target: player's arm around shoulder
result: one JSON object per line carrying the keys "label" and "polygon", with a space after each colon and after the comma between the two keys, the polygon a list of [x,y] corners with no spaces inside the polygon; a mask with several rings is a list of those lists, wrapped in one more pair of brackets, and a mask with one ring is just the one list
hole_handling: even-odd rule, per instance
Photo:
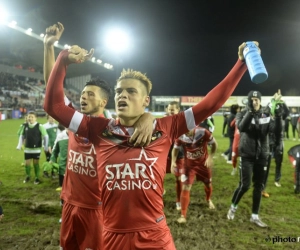
{"label": "player's arm around shoulder", "polygon": [[131,137],[129,142],[133,144],[134,144],[135,147],[144,147],[148,146],[151,141],[152,135],[153,134],[155,117],[152,114],[148,113],[144,113],[138,120],[134,125],[134,132]]}

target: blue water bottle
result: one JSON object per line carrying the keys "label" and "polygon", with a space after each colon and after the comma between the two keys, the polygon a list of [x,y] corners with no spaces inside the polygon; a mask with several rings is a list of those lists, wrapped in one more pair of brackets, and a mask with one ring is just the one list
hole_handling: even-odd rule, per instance
{"label": "blue water bottle", "polygon": [[246,46],[243,51],[243,53],[248,69],[250,75],[251,81],[257,84],[264,82],[268,77],[268,74],[260,54],[258,48],[254,42],[246,42]]}

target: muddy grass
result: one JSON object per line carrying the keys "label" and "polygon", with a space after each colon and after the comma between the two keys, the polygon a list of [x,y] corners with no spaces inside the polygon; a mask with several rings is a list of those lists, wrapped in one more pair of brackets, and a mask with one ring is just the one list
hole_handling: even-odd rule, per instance
{"label": "muddy grass", "polygon": [[[239,242],[233,244],[229,236],[235,233],[236,228],[233,223],[227,221],[225,211],[225,204],[220,204],[216,203],[216,210],[209,210],[206,203],[199,199],[191,202],[188,212],[188,220],[186,224],[178,224],[176,220],[180,216],[180,212],[175,209],[175,202],[167,200],[165,202],[165,212],[168,219],[168,223],[171,229],[175,244],[178,250],[220,249],[249,249],[246,244],[244,245]],[[16,223],[22,232],[18,232],[23,235],[5,237],[1,231],[0,242],[1,250],[11,250],[15,249],[26,250],[24,249],[33,250],[33,249],[46,250],[59,249],[59,231],[60,225],[58,222],[60,209],[57,203],[50,201],[41,203],[26,201],[9,201],[16,206],[21,206],[28,211],[28,215],[37,217],[36,223],[17,220]],[[236,220],[241,232],[245,231],[250,232],[258,229],[247,221]],[[46,228],[42,223],[43,217],[51,217],[51,223],[47,222],[48,226]],[[37,229],[34,235],[28,235],[26,231],[27,225],[32,231],[33,227]],[[256,240],[259,246],[263,241],[263,236]],[[263,247],[260,249],[269,249]],[[252,239],[253,243],[256,239]]]}

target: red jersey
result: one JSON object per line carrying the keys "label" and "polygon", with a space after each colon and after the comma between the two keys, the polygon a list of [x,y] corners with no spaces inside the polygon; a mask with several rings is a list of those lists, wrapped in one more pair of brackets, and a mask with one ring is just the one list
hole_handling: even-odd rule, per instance
{"label": "red jersey", "polygon": [[175,148],[182,146],[184,150],[185,156],[185,165],[189,167],[192,166],[203,166],[208,156],[208,154],[207,145],[210,144],[214,143],[214,139],[211,133],[207,129],[200,127],[196,127],[193,131],[193,133],[190,137],[186,134],[181,135],[176,141],[175,144]]}
{"label": "red jersey", "polygon": [[176,117],[171,116],[156,120],[154,131],[150,145],[144,148],[136,148],[128,143],[128,138],[133,132],[133,128],[120,125],[115,119],[110,120],[83,116],[76,118],[76,112],[72,120],[79,124],[78,133],[90,138],[95,146],[97,154],[99,181],[102,196],[104,225],[105,230],[122,233],[129,232],[142,231],[159,227],[165,227],[166,223],[163,207],[163,181],[165,174],[165,164],[170,146],[175,139],[187,129],[186,126],[177,126],[180,124],[185,124],[185,118],[184,114]]}
{"label": "red jersey", "polygon": [[[94,147],[92,143],[86,138],[80,137],[69,130],[68,157],[67,164],[61,194],[61,199],[75,206],[92,209],[100,209],[102,204],[101,199],[101,194],[99,186],[98,177],[96,156],[96,152]],[[65,104],[72,108],[72,105],[65,96]],[[103,114],[99,116],[104,117]]]}
{"label": "red jersey", "polygon": [[97,169],[96,152],[93,144],[88,141],[88,139],[80,137],[70,131],[69,132],[68,159],[66,169],[61,195],[61,199],[73,205],[85,208],[96,209],[101,208],[101,198],[99,186]]}
{"label": "red jersey", "polygon": [[[114,232],[132,232],[165,226],[166,222],[164,213],[162,196],[163,190],[163,181],[165,173],[165,165],[169,149],[174,140],[194,127],[220,108],[229,97],[246,70],[246,65],[239,60],[225,79],[203,98],[201,102],[189,109],[176,115],[155,120],[153,140],[146,148],[136,148],[126,143],[134,128],[127,128],[119,124],[113,119],[107,119],[99,117],[89,117],[78,112],[65,105],[63,93],[63,81],[66,74],[68,51],[64,50],[59,55],[49,78],[44,105],[46,112],[70,130],[88,139],[94,144],[97,155],[99,182],[103,204],[104,228]],[[79,195],[86,195],[84,192]]]}

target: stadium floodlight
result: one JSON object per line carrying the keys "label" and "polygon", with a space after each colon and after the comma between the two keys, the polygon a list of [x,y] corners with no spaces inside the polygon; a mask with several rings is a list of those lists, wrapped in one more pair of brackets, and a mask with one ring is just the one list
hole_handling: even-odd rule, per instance
{"label": "stadium floodlight", "polygon": [[64,47],[66,49],[70,49],[71,45],[70,47],[68,44],[65,44]]}
{"label": "stadium floodlight", "polygon": [[17,22],[13,20],[14,21],[11,21],[8,25],[8,26],[13,27],[15,27],[17,24]]}
{"label": "stadium floodlight", "polygon": [[28,28],[26,31],[27,34],[30,34],[32,32],[32,28]]}
{"label": "stadium floodlight", "polygon": [[94,57],[92,57],[91,60],[93,62],[95,62],[96,58]]}
{"label": "stadium floodlight", "polygon": [[40,37],[44,38],[42,37],[46,36],[42,33],[40,35]]}
{"label": "stadium floodlight", "polygon": [[97,63],[101,64],[102,62],[102,60],[98,59],[97,58]]}
{"label": "stadium floodlight", "polygon": [[111,30],[107,33],[105,41],[105,46],[110,50],[114,52],[119,53],[123,52],[129,49],[131,41],[127,33],[124,31],[120,29],[115,29]]}
{"label": "stadium floodlight", "polygon": [[54,46],[58,46],[58,41],[55,41],[54,44]]}

